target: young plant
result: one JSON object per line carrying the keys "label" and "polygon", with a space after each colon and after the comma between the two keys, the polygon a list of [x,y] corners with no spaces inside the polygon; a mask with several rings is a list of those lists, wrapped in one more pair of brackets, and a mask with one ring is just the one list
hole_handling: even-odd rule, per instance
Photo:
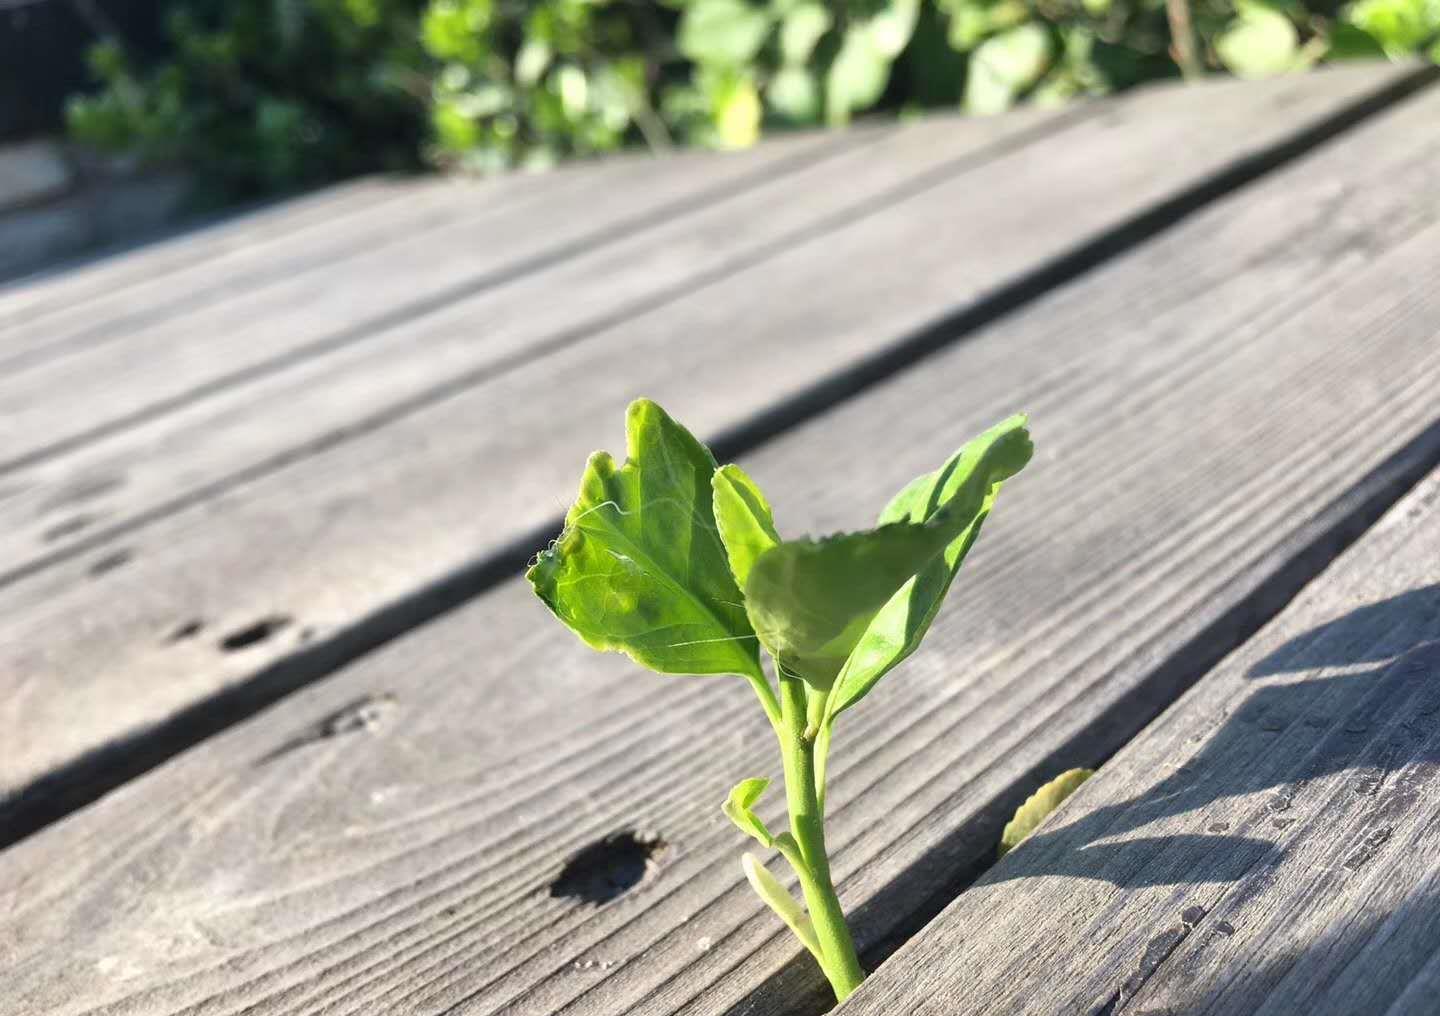
{"label": "young plant", "polygon": [[[816,539],[781,540],[761,489],[736,465],[718,467],[709,450],[653,402],[639,399],[628,408],[626,461],[619,465],[604,451],[591,456],[562,534],[527,571],[536,592],[557,617],[595,650],[622,652],[659,674],[734,675],[749,681],[779,741],[791,828],[774,835],[753,809],[771,781],[751,778],[734,787],[722,809],[742,831],[783,855],[797,875],[804,899],[803,908],[755,857],[745,854],[742,867],[752,887],[814,956],[841,1001],[865,977],[833,885],[824,834],[826,764],[836,720],[918,647],[1005,481],[1023,468],[1033,454],[1025,416],[1012,416],[964,445],[936,470],[912,480],[890,501],[873,528]],[[774,660],[774,685],[761,664],[761,647]]]}

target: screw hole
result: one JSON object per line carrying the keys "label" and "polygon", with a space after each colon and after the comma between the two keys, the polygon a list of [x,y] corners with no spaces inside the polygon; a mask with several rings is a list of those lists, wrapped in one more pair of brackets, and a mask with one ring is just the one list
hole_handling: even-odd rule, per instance
{"label": "screw hole", "polygon": [[274,615],[259,620],[249,625],[231,632],[222,638],[219,643],[220,649],[225,652],[234,652],[247,648],[264,641],[290,625],[293,621],[290,617],[282,615]]}
{"label": "screw hole", "polygon": [[612,834],[572,855],[549,888],[551,898],[570,898],[597,905],[611,901],[655,875],[670,851],[667,843],[657,835],[626,830]]}

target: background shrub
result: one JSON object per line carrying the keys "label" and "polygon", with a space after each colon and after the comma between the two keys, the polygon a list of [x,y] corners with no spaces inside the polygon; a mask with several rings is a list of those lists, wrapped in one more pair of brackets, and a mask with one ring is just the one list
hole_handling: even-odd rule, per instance
{"label": "background shrub", "polygon": [[286,189],[371,170],[435,165],[487,172],[548,166],[561,159],[634,145],[744,147],[770,129],[845,122],[861,112],[956,107],[978,114],[996,113],[1020,102],[1053,103],[1167,77],[1224,72],[1256,77],[1302,70],[1322,60],[1424,54],[1440,60],[1440,0],[1356,0],[1345,4],[1295,0],[378,0],[376,0],[183,0],[170,13],[173,56],[156,67],[138,71],[112,41],[91,54],[101,91],[71,100],[68,119],[74,137],[100,148],[186,164],[229,197]]}
{"label": "background shrub", "polygon": [[212,199],[232,199],[297,188],[369,171],[418,167],[424,135],[431,72],[415,33],[423,0],[185,0],[168,11],[169,58],[152,68],[137,70],[117,40],[102,42],[90,54],[91,68],[103,86],[97,93],[72,97],[65,112],[72,137],[100,151],[129,154],[147,162],[176,163],[192,168]]}

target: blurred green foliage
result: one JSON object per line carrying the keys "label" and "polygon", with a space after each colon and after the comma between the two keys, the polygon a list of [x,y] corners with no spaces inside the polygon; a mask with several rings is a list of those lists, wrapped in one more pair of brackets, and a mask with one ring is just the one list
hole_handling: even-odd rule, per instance
{"label": "blurred green foliage", "polygon": [[72,97],[65,112],[72,137],[99,150],[133,156],[149,163],[177,163],[193,169],[213,200],[230,200],[311,185],[368,171],[419,166],[432,71],[415,32],[425,0],[185,0],[168,11],[167,30],[173,45],[169,61],[143,72],[131,65],[118,41],[107,41],[92,49],[89,62],[103,87],[96,93]]}
{"label": "blurred green foliage", "polygon": [[[1258,77],[1301,70],[1323,60],[1424,55],[1440,60],[1440,0],[968,0],[350,0],[183,0],[171,13],[174,58],[142,73],[129,66],[117,44],[105,43],[92,56],[103,90],[71,101],[69,121],[75,137],[99,148],[184,163],[231,195],[286,189],[373,169],[431,164],[486,172],[532,166],[634,144],[744,147],[769,129],[845,122],[861,112],[953,107],[988,115],[1022,102],[1053,103],[1167,77],[1222,72]],[[1189,46],[1175,43],[1188,24]]]}

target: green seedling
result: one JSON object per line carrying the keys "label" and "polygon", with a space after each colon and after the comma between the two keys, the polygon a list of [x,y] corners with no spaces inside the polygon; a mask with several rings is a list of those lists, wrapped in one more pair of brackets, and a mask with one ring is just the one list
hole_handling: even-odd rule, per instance
{"label": "green seedling", "polygon": [[[1002,486],[1028,463],[1033,451],[1024,416],[1014,415],[967,443],[939,467],[904,486],[869,529],[817,539],[783,540],[760,488],[737,465],[718,466],[708,449],[653,402],[639,399],[627,414],[627,460],[621,465],[605,452],[592,454],[561,535],[527,570],[535,591],[558,618],[594,649],[620,652],[661,674],[735,675],[750,683],[779,741],[789,814],[789,830],[774,834],[754,811],[770,780],[746,779],[732,790],[722,810],[743,832],[782,855],[799,878],[803,907],[758,859],[747,854],[742,863],[748,882],[819,963],[840,1001],[865,977],[833,885],[824,832],[826,766],[836,721],[920,645]],[[1031,813],[1016,829],[1016,842],[1044,816]],[[773,684],[761,663],[762,647],[775,663]]]}

